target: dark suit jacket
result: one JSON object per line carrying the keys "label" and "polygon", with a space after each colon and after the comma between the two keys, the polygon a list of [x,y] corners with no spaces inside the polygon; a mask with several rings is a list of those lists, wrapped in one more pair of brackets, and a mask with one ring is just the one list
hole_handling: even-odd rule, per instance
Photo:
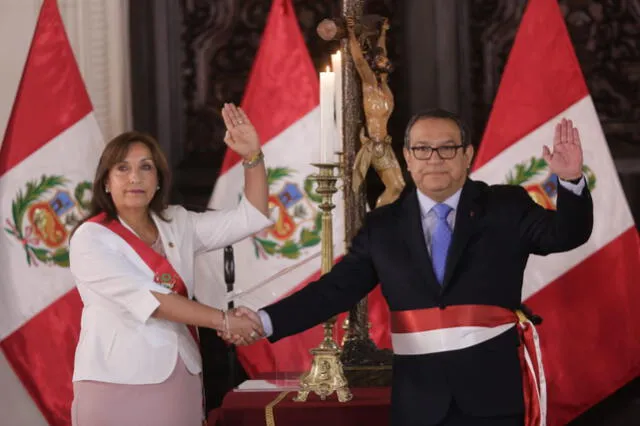
{"label": "dark suit jacket", "polygon": [[[348,310],[379,283],[391,311],[473,304],[495,305],[515,310],[520,306],[524,270],[530,253],[545,254],[570,250],[586,242],[592,232],[593,208],[588,188],[579,197],[559,185],[556,211],[547,211],[535,203],[521,186],[489,185],[468,179],[461,192],[443,286],[436,281],[424,239],[417,196],[414,190],[393,204],[372,211],[352,243],[348,254],[325,276],[296,293],[266,308],[273,325],[272,342],[307,329],[341,312]],[[520,343],[514,328],[488,341],[467,349],[426,355],[394,356],[392,388],[392,425],[434,425],[445,416],[452,398],[463,411],[476,416],[491,416],[517,414],[523,411],[522,381],[517,348]]]}

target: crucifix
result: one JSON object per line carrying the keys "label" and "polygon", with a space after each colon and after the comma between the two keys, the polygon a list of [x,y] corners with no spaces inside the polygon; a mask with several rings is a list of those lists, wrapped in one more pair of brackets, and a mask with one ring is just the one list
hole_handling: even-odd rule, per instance
{"label": "crucifix", "polygon": [[[348,245],[362,225],[366,210],[366,199],[363,182],[369,167],[373,167],[385,186],[385,192],[377,199],[376,208],[397,200],[405,185],[399,164],[391,147],[391,139],[387,132],[387,122],[393,110],[393,95],[387,83],[387,78],[392,66],[386,53],[386,33],[389,28],[388,20],[378,15],[363,15],[364,0],[342,0],[341,17],[323,20],[317,27],[318,34],[325,40],[340,40],[342,63],[342,125],[343,149],[342,162],[345,209],[345,238]],[[345,373],[351,385],[367,385],[366,381],[376,380],[378,384],[386,384],[390,376],[391,351],[378,349],[369,336],[368,306],[366,297],[350,310],[341,355]],[[376,368],[381,374],[375,374]]]}
{"label": "crucifix", "polygon": [[[369,168],[373,166],[386,188],[377,201],[376,208],[391,203],[399,197],[405,185],[400,166],[391,145],[391,138],[387,132],[387,123],[394,107],[393,95],[387,82],[392,66],[387,56],[386,39],[389,24],[386,18],[376,15],[363,15],[364,0],[342,0],[341,17],[323,20],[318,26],[318,34],[325,40],[340,40],[341,50],[339,57],[345,59],[337,62],[341,69],[334,69],[340,76],[342,105],[338,105],[337,119],[343,147],[338,164],[328,161],[326,156],[314,165],[320,170],[314,177],[317,183],[317,192],[322,198],[322,272],[327,273],[331,270],[334,257],[333,252],[331,211],[334,206],[331,198],[337,191],[336,180],[343,179],[345,213],[345,237],[347,246],[362,226],[366,210],[366,199],[363,184]],[[324,399],[335,392],[340,402],[345,402],[353,398],[348,386],[381,386],[390,384],[392,351],[380,350],[369,337],[368,304],[365,298],[351,309],[343,327],[346,332],[341,348],[333,339],[335,316],[324,323],[324,338],[319,346],[310,350],[313,356],[312,367],[300,377],[300,388],[294,401],[304,402],[312,391]],[[321,105],[327,106],[326,116],[321,113],[321,121],[328,120],[327,128],[331,127],[333,98],[324,104],[321,98]],[[327,133],[321,133],[323,147],[330,146]]]}

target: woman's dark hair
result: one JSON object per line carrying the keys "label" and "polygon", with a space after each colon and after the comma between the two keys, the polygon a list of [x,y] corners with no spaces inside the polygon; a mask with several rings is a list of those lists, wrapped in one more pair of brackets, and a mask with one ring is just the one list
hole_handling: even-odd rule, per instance
{"label": "woman's dark hair", "polygon": [[90,211],[86,219],[81,222],[78,226],[87,219],[104,212],[110,220],[116,219],[118,215],[115,205],[110,195],[106,192],[106,188],[109,172],[114,166],[124,160],[132,143],[142,143],[150,150],[157,172],[159,189],[154,195],[149,205],[149,209],[165,221],[162,212],[166,209],[168,202],[171,176],[167,161],[157,141],[151,136],[142,132],[130,131],[121,134],[112,139],[105,147],[101,155],[96,171],[92,187],[92,197],[89,208]]}

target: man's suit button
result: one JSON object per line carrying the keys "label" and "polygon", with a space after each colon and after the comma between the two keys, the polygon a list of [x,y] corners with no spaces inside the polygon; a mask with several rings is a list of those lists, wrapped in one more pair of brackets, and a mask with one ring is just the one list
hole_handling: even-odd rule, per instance
{"label": "man's suit button", "polygon": [[439,307],[442,311],[443,310],[446,308],[446,304],[444,303],[440,303]]}

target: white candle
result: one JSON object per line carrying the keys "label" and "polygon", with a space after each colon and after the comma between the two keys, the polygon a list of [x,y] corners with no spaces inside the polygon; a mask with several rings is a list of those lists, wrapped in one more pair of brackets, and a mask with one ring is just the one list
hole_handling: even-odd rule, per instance
{"label": "white candle", "polygon": [[334,158],[332,152],[334,148],[333,140],[335,132],[334,110],[335,78],[335,74],[327,68],[327,72],[320,72],[320,114],[321,112],[320,123],[321,126],[320,133],[321,138],[320,143],[320,163],[328,163],[330,159]]}
{"label": "white candle", "polygon": [[335,111],[337,131],[337,142],[334,150],[340,152],[344,152],[343,123],[343,112],[342,89],[342,85],[343,73],[341,57],[341,51],[339,50],[331,56],[332,62],[332,69],[335,75]]}

